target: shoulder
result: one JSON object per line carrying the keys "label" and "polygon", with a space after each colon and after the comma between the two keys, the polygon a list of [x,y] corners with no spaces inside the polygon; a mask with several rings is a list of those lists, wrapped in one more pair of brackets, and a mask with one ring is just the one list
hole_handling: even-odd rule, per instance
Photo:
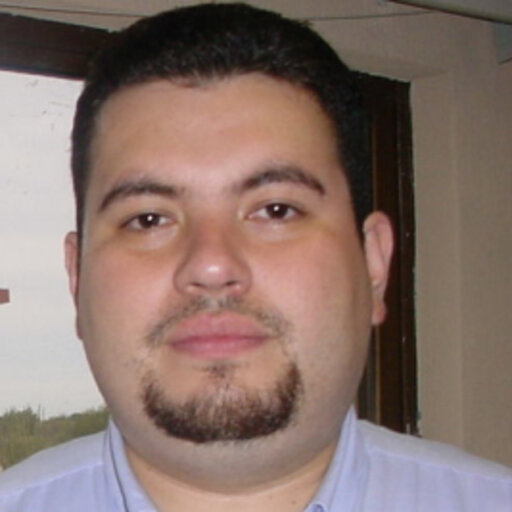
{"label": "shoulder", "polygon": [[510,511],[512,504],[512,469],[502,465],[476,457],[452,446],[437,442],[423,440],[412,436],[401,434],[361,421],[360,426],[370,465],[370,481],[382,491],[382,486],[386,486],[386,492],[394,495],[407,503],[420,502],[429,504],[432,509],[441,510],[476,510]]}
{"label": "shoulder", "polygon": [[0,510],[4,511],[3,504],[20,496],[48,494],[50,492],[58,492],[58,488],[70,488],[70,481],[87,481],[87,474],[91,479],[94,473],[103,466],[103,456],[104,432],[76,439],[67,443],[39,452],[20,463],[0,473]]}
{"label": "shoulder", "polygon": [[467,453],[460,449],[450,445],[438,442],[425,440],[409,435],[400,434],[361,420],[360,425],[367,448],[372,455],[385,457],[403,464],[412,463],[434,468],[438,470],[447,469],[469,475],[508,480],[512,479],[512,469]]}

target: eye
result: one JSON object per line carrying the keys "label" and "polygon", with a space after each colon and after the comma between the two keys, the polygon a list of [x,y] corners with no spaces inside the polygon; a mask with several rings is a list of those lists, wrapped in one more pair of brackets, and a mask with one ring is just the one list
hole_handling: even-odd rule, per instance
{"label": "eye", "polygon": [[136,231],[141,231],[154,229],[165,225],[170,223],[170,219],[163,215],[157,213],[151,212],[140,214],[132,218],[125,223],[123,227]]}
{"label": "eye", "polygon": [[248,217],[251,219],[261,220],[288,221],[303,215],[303,212],[297,208],[288,204],[276,202],[265,205],[254,212]]}

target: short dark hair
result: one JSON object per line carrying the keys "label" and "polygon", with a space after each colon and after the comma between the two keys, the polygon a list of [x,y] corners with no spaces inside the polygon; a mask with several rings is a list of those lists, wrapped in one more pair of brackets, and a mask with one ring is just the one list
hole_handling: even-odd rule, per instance
{"label": "short dark hair", "polygon": [[114,35],[107,46],[93,62],[77,106],[72,137],[72,169],[77,211],[77,228],[80,235],[84,216],[84,206],[90,168],[90,149],[98,114],[106,100],[114,93],[131,85],[140,84],[158,79],[184,81],[192,83],[255,72],[289,82],[311,92],[333,124],[336,131],[340,158],[347,176],[357,219],[360,223],[369,210],[368,166],[365,121],[357,84],[357,75],[348,69],[329,45],[305,23],[285,18],[278,14],[239,3],[224,4],[206,4],[172,10],[141,20]]}

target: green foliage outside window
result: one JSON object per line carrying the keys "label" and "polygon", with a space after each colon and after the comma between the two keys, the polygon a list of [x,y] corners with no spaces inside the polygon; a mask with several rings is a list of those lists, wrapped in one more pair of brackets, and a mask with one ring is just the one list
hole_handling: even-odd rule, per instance
{"label": "green foliage outside window", "polygon": [[65,442],[74,438],[98,432],[106,427],[108,419],[108,412],[106,408],[91,409],[81,413],[44,419],[30,408],[22,410],[11,409],[0,417],[0,466],[4,469],[22,460],[32,454],[40,450]]}

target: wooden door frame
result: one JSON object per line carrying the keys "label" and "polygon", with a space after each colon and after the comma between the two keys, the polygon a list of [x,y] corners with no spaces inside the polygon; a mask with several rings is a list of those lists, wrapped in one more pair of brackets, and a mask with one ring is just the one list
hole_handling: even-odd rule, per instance
{"label": "wooden door frame", "polygon": [[386,321],[373,332],[368,361],[358,398],[360,416],[400,432],[418,434],[418,417],[414,278],[415,252],[414,182],[412,160],[412,137],[409,84],[380,77],[365,75],[362,79],[362,87],[370,128],[369,136],[372,159],[372,187],[373,207],[386,213],[394,224],[395,248],[386,297],[388,312]]}
{"label": "wooden door frame", "polygon": [[5,14],[0,14],[0,69],[45,75],[79,79],[84,77],[89,60],[108,39],[110,33],[105,30],[86,27]]}

